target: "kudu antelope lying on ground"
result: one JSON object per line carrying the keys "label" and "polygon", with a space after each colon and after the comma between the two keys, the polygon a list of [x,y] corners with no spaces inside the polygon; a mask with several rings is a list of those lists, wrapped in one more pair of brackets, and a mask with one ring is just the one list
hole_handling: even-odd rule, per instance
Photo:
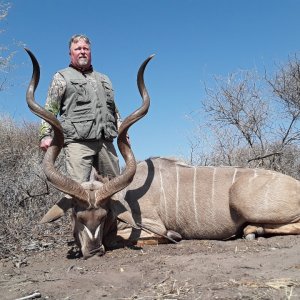
{"label": "kudu antelope lying on ground", "polygon": [[27,91],[27,102],[33,112],[51,124],[54,130],[54,140],[44,157],[43,168],[49,181],[59,190],[68,195],[55,204],[43,218],[41,222],[50,222],[59,218],[69,209],[73,210],[74,237],[81,248],[82,254],[86,258],[95,254],[101,255],[105,252],[104,247],[114,248],[121,245],[134,244],[141,240],[171,241],[175,242],[181,239],[226,239],[238,236],[243,232],[245,236],[252,237],[256,234],[300,234],[300,182],[286,175],[266,170],[229,167],[193,167],[173,160],[162,158],[152,158],[137,164],[131,149],[126,140],[128,128],[147,113],[150,102],[143,78],[144,70],[151,57],[142,64],[138,73],[138,87],[143,100],[142,106],[125,119],[119,131],[118,146],[127,166],[121,175],[105,183],[92,181],[80,184],[63,175],[55,168],[54,163],[63,145],[63,136],[60,124],[56,118],[37,104],[34,99],[34,93],[39,81],[39,65],[32,53],[27,49],[33,63],[33,75]]}

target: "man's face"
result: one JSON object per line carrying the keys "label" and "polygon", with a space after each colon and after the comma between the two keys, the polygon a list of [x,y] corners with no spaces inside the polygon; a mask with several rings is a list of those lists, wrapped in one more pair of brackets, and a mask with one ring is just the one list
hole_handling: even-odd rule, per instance
{"label": "man's face", "polygon": [[84,70],[90,67],[91,65],[91,54],[90,45],[86,43],[83,39],[79,39],[79,40],[72,43],[71,45],[70,52],[70,56],[72,65],[80,69]]}

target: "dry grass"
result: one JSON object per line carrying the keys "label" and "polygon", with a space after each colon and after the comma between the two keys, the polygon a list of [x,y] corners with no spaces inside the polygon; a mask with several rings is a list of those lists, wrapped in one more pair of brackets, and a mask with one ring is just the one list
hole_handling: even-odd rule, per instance
{"label": "dry grass", "polygon": [[[289,278],[278,278],[267,281],[247,280],[243,279],[239,280],[230,279],[224,282],[214,282],[196,285],[190,280],[179,281],[172,276],[168,276],[163,280],[157,283],[147,283],[146,288],[142,289],[130,298],[122,298],[122,300],[145,300],[149,299],[164,300],[195,299],[206,299],[207,295],[213,299],[232,299],[250,299],[256,300],[263,299],[277,299],[289,300],[298,299],[298,295],[295,291],[296,288],[300,287],[300,281]],[[229,296],[231,292],[233,296]]]}
{"label": "dry grass", "polygon": [[188,280],[181,282],[175,279],[170,275],[160,282],[156,283],[147,283],[147,287],[143,290],[140,291],[135,295],[129,298],[125,298],[122,300],[131,300],[135,299],[139,300],[150,299],[164,300],[187,299],[191,299],[191,297],[194,293],[194,287],[190,284]]}
{"label": "dry grass", "polygon": [[[59,199],[60,193],[50,186],[48,184],[41,168],[43,153],[39,150],[38,131],[39,124],[27,123],[17,124],[10,118],[4,117],[0,118],[0,192],[0,258],[12,257],[23,251],[33,243],[39,243],[40,237],[44,236],[44,227],[37,225],[38,221],[45,212],[55,200]],[[57,165],[62,166],[61,160]]]}

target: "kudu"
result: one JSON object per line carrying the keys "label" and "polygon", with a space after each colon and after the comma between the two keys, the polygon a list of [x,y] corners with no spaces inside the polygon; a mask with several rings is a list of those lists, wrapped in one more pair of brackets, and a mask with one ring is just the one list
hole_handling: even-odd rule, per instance
{"label": "kudu", "polygon": [[121,175],[105,183],[94,181],[79,184],[62,174],[54,167],[54,163],[63,145],[63,135],[59,121],[35,102],[34,95],[39,79],[39,65],[32,53],[27,49],[33,63],[33,75],[27,91],[27,102],[32,111],[52,125],[54,132],[54,136],[52,144],[46,153],[43,162],[43,169],[49,181],[59,190],[67,195],[55,204],[42,219],[42,223],[54,221],[63,215],[68,209],[72,209],[74,236],[81,249],[84,259],[95,254],[101,255],[105,253],[104,247],[113,248],[122,245],[151,242],[176,242],[182,239],[217,239],[224,240],[243,235],[252,239],[255,235],[300,234],[300,182],[288,176],[273,171],[233,167],[199,167],[189,166],[181,162],[165,158],[151,158],[137,164],[132,151],[126,140],[127,129],[147,113],[150,103],[143,76],[145,68],[151,57],[146,60],[139,69],[137,83],[143,102],[141,107],[124,120],[119,130],[118,146],[126,164],[125,168]]}

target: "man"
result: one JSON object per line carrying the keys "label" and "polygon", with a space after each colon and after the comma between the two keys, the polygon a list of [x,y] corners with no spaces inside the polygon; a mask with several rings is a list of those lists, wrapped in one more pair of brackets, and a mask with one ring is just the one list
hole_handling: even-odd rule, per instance
{"label": "man", "polygon": [[[60,121],[63,128],[65,143],[64,147],[66,156],[66,163],[67,171],[71,178],[81,183],[90,180],[90,176],[93,165],[99,174],[108,178],[112,178],[119,174],[119,163],[116,151],[113,144],[113,140],[117,135],[118,126],[120,122],[120,117],[114,101],[114,93],[111,82],[106,75],[94,71],[92,64],[91,49],[91,44],[89,38],[84,35],[73,35],[69,43],[70,66],[57,72],[54,76],[48,92],[45,108],[57,116],[59,114],[61,117]],[[40,134],[41,141],[40,146],[45,152],[50,145],[52,140],[51,135],[52,128],[49,124],[43,121]]]}

